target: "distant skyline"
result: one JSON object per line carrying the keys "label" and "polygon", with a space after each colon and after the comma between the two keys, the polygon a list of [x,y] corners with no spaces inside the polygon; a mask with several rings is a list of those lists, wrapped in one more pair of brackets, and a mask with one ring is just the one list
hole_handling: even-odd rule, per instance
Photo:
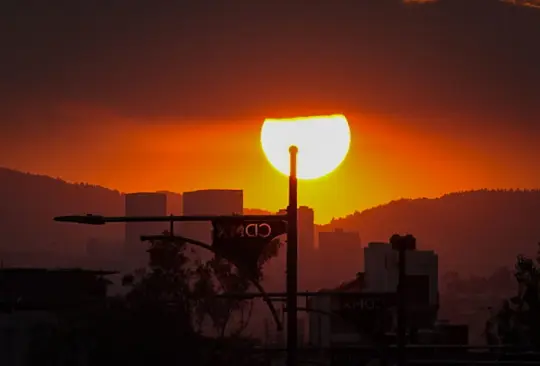
{"label": "distant skyline", "polygon": [[320,180],[300,183],[299,203],[315,208],[317,223],[403,197],[435,197],[453,191],[487,188],[540,188],[537,158],[540,154],[540,46],[540,10],[530,7],[515,7],[496,0],[443,0],[422,4],[405,5],[399,0],[328,1],[316,5],[300,0],[281,3],[273,1],[219,3],[214,1],[165,3],[80,1],[59,5],[42,2],[10,2],[2,7],[0,43],[4,51],[0,73],[0,166],[109,187],[125,192],[166,190],[180,192],[206,188],[245,189],[245,206],[276,211],[287,203],[287,181],[268,164],[260,148],[259,133],[264,118],[344,113],[351,124],[352,138],[350,154],[336,172]]}
{"label": "distant skyline", "polygon": [[[441,198],[448,195],[467,191],[467,192],[487,190],[523,190],[538,191],[540,188],[536,187],[531,188],[515,187],[482,187],[484,188],[458,190],[445,192],[428,196],[424,195],[415,197],[411,196],[403,196],[394,198],[381,202],[377,202],[366,207],[354,208],[342,214],[336,215],[325,211],[317,213],[317,208],[311,205],[299,201],[299,206],[306,206],[314,210],[315,214],[315,223],[318,225],[324,225],[329,224],[332,219],[342,219],[356,212],[360,212],[369,209],[387,204],[393,201],[404,199],[432,198]],[[68,183],[73,183],[77,184],[81,183],[98,186],[125,194],[136,193],[146,193],[150,192],[165,193],[173,193],[182,194],[188,192],[217,189],[218,190],[224,189],[233,190],[242,190],[245,198],[245,191],[241,188],[225,188],[221,187],[213,188],[199,188],[187,191],[181,191],[157,190],[153,189],[130,191],[124,191],[115,187],[99,185],[91,182],[77,181],[71,181],[60,178]],[[276,213],[281,212],[286,205],[286,196],[282,207],[274,208],[274,206],[255,206],[248,203],[244,203],[244,209],[250,211],[250,214],[262,214],[265,212]],[[22,171],[20,172],[38,175],[47,176],[46,174],[38,174],[34,172]],[[172,207],[178,208],[178,202],[172,202]],[[300,182],[301,185],[308,182]],[[91,210],[92,213],[100,213]],[[85,213],[86,212],[76,212],[78,213]],[[0,169],[5,168],[0,166]],[[167,206],[170,206],[168,201]]]}

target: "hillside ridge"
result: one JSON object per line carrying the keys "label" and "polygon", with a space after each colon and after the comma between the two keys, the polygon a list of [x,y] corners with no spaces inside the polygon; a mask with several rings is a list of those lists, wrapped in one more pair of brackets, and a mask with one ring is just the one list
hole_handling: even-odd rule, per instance
{"label": "hillside ridge", "polygon": [[[318,231],[330,231],[338,228],[359,232],[364,246],[371,241],[385,241],[394,233],[410,233],[416,235],[420,249],[433,249],[439,254],[441,270],[452,270],[470,272],[486,272],[504,265],[512,265],[517,254],[533,254],[540,239],[540,190],[522,190],[484,189],[449,193],[436,198],[408,198],[396,200],[342,217],[333,219],[329,224],[318,226]],[[108,240],[121,241],[123,237],[123,224],[106,225],[99,227],[61,224],[51,221],[54,216],[69,214],[98,213],[111,216],[124,214],[124,197],[120,191],[86,183],[71,183],[59,178],[0,168],[0,251],[41,251],[53,250],[65,253],[82,253],[88,240],[96,237]],[[181,204],[181,194],[169,193],[174,195],[175,202],[171,212],[177,212]],[[245,213],[261,213],[269,211],[245,208]]]}

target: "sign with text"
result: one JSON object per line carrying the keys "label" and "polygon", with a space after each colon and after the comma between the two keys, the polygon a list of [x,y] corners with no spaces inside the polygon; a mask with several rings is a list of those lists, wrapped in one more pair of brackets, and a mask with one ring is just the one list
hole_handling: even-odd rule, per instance
{"label": "sign with text", "polygon": [[232,262],[236,265],[252,273],[256,273],[262,255],[272,241],[279,236],[287,233],[287,222],[284,220],[263,221],[250,219],[245,216],[238,216],[238,218],[220,218],[213,220],[213,240],[212,245],[216,251]]}
{"label": "sign with text", "polygon": [[366,293],[358,292],[356,293],[341,293],[337,295],[337,312],[341,315],[344,320],[353,324],[360,329],[367,331],[375,331],[378,329],[389,327],[388,320],[389,313],[390,308],[396,305],[397,301],[396,293]]}

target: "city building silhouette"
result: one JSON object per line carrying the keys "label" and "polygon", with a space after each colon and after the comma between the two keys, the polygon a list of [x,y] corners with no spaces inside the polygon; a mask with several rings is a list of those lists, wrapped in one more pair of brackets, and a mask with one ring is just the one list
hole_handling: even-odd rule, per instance
{"label": "city building silhouette", "polygon": [[[398,283],[398,254],[388,243],[371,242],[363,249],[364,253],[364,264],[366,276],[365,280],[366,290],[376,292],[391,292],[396,291]],[[429,303],[436,306],[438,302],[438,255],[433,251],[412,250],[406,252],[407,270],[407,276],[428,276],[417,281],[424,281],[429,280]]]}
{"label": "city building silhouette", "polygon": [[[187,216],[224,215],[242,214],[244,209],[243,194],[243,190],[225,189],[205,189],[201,190],[183,192],[182,197],[182,213]],[[205,221],[198,221],[196,222],[182,222],[178,225],[180,233],[182,236],[208,244],[212,244],[212,223]],[[186,255],[192,259],[210,260],[214,254],[204,249],[189,245],[189,250]]]}
{"label": "city building silhouette", "polygon": [[[438,302],[438,255],[432,251],[411,250],[407,252],[406,280],[408,325],[411,329],[424,330],[431,334],[437,320]],[[356,274],[353,279],[336,286],[323,288],[320,292],[334,292],[366,293],[375,298],[379,296],[386,297],[392,294],[396,295],[398,288],[398,261],[397,253],[389,243],[368,243],[363,250],[364,271]],[[364,334],[358,330],[363,325],[336,315],[339,311],[340,304],[337,296],[325,295],[308,299],[309,319],[309,343],[314,346],[321,347],[342,346],[350,344],[372,344],[371,335],[368,331]],[[390,340],[395,334],[397,323],[397,314],[395,304],[388,307],[387,319],[380,320],[387,326],[386,333]],[[331,233],[325,233],[322,245],[331,245],[324,242],[332,237]],[[430,334],[427,338],[431,341],[433,337]],[[344,232],[338,231],[338,236]],[[365,321],[370,321],[369,316]]]}
{"label": "city building silhouette", "polygon": [[[200,190],[187,192],[183,192],[182,207],[183,214],[188,216],[193,215],[223,215],[242,214],[244,209],[243,194],[243,190],[211,189],[206,190]],[[187,222],[181,224],[181,235],[207,243],[211,243],[211,223],[207,222]]]}
{"label": "city building silhouette", "polygon": [[315,216],[314,211],[312,208],[305,206],[299,206],[298,211],[298,235],[299,247],[306,251],[312,251],[316,247],[315,238]]}
{"label": "city building silhouette", "polygon": [[[161,193],[166,195],[167,203],[167,215],[183,215],[183,195],[180,193],[171,192],[167,191],[159,191],[156,193]],[[174,232],[180,232],[181,226],[179,222],[175,222],[173,225]]]}

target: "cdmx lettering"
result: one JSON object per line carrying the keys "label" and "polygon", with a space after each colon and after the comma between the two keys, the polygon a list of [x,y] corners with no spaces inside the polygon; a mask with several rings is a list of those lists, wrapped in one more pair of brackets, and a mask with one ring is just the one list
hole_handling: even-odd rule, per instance
{"label": "cdmx lettering", "polygon": [[236,223],[216,225],[214,227],[214,234],[217,238],[221,239],[248,238],[268,238],[272,236],[272,227],[267,223]]}

